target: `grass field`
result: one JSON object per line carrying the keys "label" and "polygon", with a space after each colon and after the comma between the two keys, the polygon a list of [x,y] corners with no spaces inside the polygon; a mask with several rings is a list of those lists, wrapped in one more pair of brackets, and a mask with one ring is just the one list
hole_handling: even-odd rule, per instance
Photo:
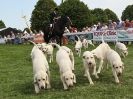
{"label": "grass field", "polygon": [[[103,69],[99,79],[95,79],[95,77],[91,77],[94,82],[94,86],[90,85],[89,86],[89,82],[87,78],[83,76],[84,71],[83,70],[82,59],[75,55],[75,72],[77,80],[77,84],[70,90],[69,91],[65,91],[64,92],[62,83],[60,79],[58,66],[57,65],[55,61],[51,64],[50,63],[51,79],[51,83],[52,87],[50,90],[46,90],[37,95],[36,95],[34,91],[33,80],[32,63],[30,57],[30,52],[33,46],[34,45],[0,45],[0,99],[133,99],[133,47],[132,45],[128,46],[129,50],[129,54],[124,61],[125,65],[125,69],[123,74],[121,78],[122,83],[120,84],[115,84],[113,75],[112,74],[111,67],[108,71],[106,68]],[[88,50],[92,50],[92,46],[91,48],[88,48]],[[72,48],[72,44],[68,46]],[[113,47],[115,46],[110,46]]]}

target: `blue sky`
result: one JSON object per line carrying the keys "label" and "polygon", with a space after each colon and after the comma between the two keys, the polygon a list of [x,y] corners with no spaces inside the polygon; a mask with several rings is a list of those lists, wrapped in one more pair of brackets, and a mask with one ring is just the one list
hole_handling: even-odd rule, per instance
{"label": "blue sky", "polygon": [[[33,11],[35,5],[38,0],[0,0],[1,1],[0,4],[0,20],[3,20],[5,24],[7,27],[11,27],[20,29],[24,29],[26,26],[24,21],[21,17],[23,16],[21,15],[26,15],[28,20],[30,19],[32,11]],[[118,16],[120,18],[122,12],[125,8],[127,5],[131,5],[133,4],[133,0],[80,0],[82,1],[86,4],[87,4],[90,9],[99,8],[104,8],[102,9],[108,8],[115,12]],[[54,0],[58,5],[60,4],[61,0]]]}

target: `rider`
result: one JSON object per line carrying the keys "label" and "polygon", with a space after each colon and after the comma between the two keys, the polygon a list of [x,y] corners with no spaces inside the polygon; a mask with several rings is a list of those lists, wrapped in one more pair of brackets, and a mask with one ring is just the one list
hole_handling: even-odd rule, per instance
{"label": "rider", "polygon": [[58,8],[55,8],[53,12],[50,13],[50,28],[52,29],[54,26],[54,24],[59,17],[58,14]]}

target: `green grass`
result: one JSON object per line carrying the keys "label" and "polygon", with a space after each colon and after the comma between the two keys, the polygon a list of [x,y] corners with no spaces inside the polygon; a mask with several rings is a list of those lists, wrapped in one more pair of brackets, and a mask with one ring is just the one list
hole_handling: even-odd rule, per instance
{"label": "green grass", "polygon": [[[77,84],[71,89],[69,91],[65,91],[64,92],[62,83],[60,79],[58,66],[55,61],[51,64],[50,63],[51,79],[51,83],[52,87],[50,90],[46,90],[37,95],[36,95],[34,91],[33,80],[32,63],[30,57],[30,52],[33,46],[34,45],[0,45],[0,99],[133,99],[133,49],[132,45],[128,46],[129,50],[129,54],[125,60],[123,60],[125,64],[125,69],[123,74],[121,78],[122,84],[115,84],[114,79],[113,75],[112,77],[111,67],[108,71],[106,68],[103,69],[99,79],[95,79],[95,77],[91,77],[94,82],[94,86],[90,85],[89,86],[89,82],[87,78],[83,76],[84,71],[83,70],[82,59],[78,57],[78,56],[74,54],[75,58],[75,72],[77,80]],[[69,44],[69,47],[73,48],[73,46]],[[88,50],[92,50],[92,46],[91,48],[88,48]],[[113,45],[110,47],[114,47]]]}

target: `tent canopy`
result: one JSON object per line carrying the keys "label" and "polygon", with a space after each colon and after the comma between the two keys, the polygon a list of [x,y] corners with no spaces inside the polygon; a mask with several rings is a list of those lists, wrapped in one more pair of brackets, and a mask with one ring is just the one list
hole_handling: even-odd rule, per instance
{"label": "tent canopy", "polygon": [[22,31],[21,30],[17,30],[16,28],[7,27],[9,28],[4,28],[0,29],[0,35],[3,37],[9,35],[11,35],[12,31],[15,35],[18,33],[22,33]]}

